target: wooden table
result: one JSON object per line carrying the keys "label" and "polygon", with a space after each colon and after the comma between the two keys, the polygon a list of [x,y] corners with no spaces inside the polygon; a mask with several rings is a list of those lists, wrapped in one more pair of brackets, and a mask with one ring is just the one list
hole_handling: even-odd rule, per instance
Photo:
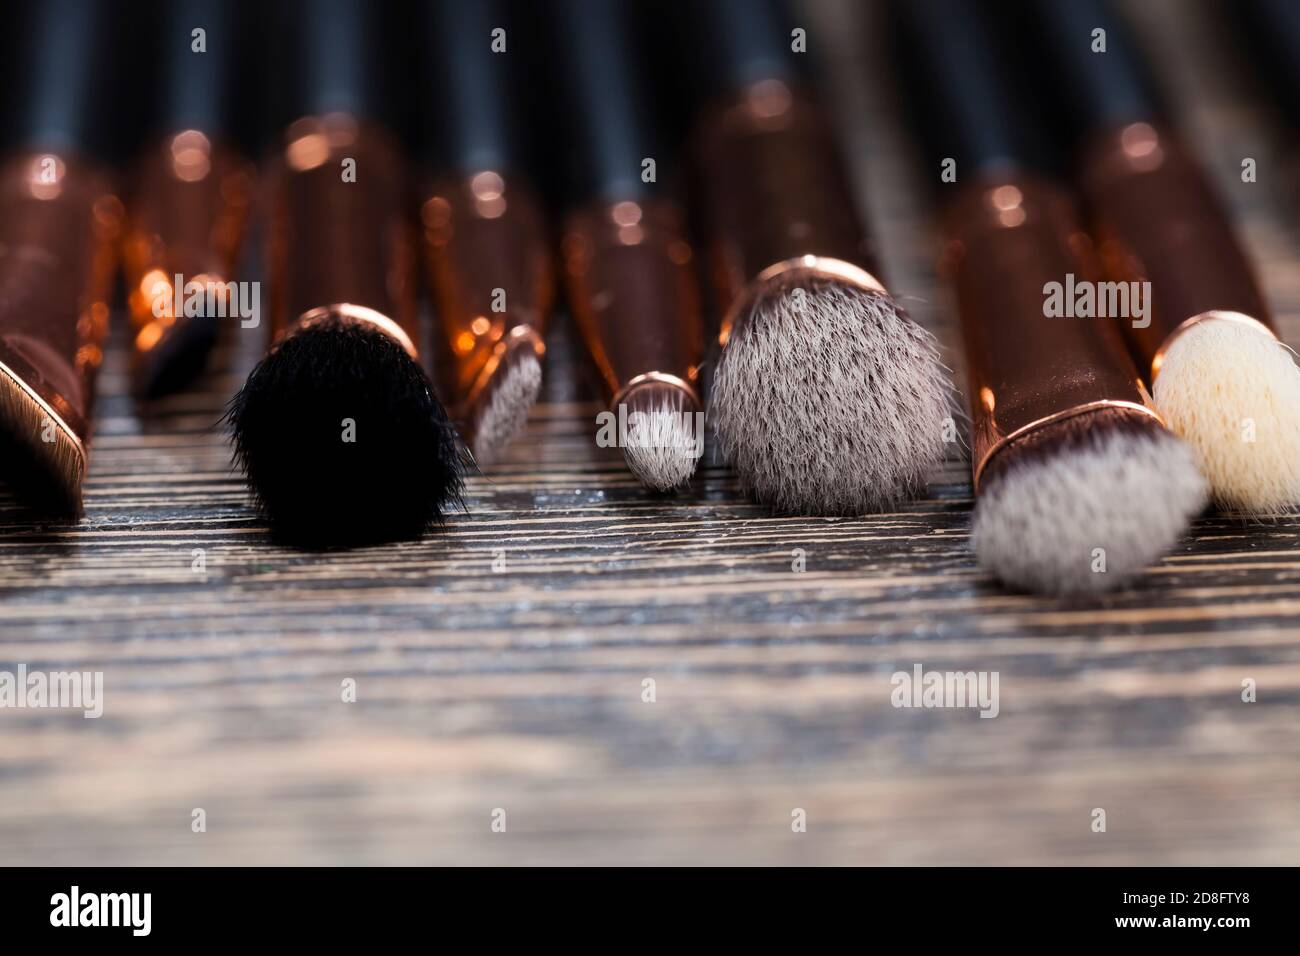
{"label": "wooden table", "polygon": [[[1300,520],[1205,516],[1183,544],[1131,590],[1097,600],[1056,600],[1004,593],[978,572],[968,549],[970,494],[966,464],[955,459],[935,475],[930,495],[897,512],[856,519],[777,518],[746,502],[726,469],[708,463],[689,492],[671,499],[644,495],[614,452],[593,448],[595,406],[578,390],[561,340],[544,402],[505,463],[470,482],[469,511],[421,542],[324,554],[273,547],[249,508],[215,421],[258,349],[253,333],[240,333],[219,376],[142,417],[126,397],[121,336],[104,369],[85,520],[75,527],[39,526],[8,497],[0,497],[0,670],[103,670],[106,712],[96,721],[68,711],[0,710],[0,863],[1086,863],[1296,863],[1300,855]],[[1300,342],[1300,218],[1286,197],[1274,129],[1227,67],[1198,77],[1191,65],[1215,51],[1213,27],[1172,1],[1137,6],[1243,229],[1290,342]],[[831,25],[873,14],[848,1],[826,0],[809,13],[811,39],[831,44],[868,205],[889,254],[888,271],[919,317],[953,345],[948,305],[929,273],[934,251],[886,82],[862,77],[881,59],[852,42],[869,31]],[[891,674],[920,663],[928,670],[999,672],[1000,715],[891,707]],[[1260,182],[1243,186],[1236,175],[1242,154],[1259,157]],[[1244,679],[1257,682],[1258,702],[1241,701]],[[1106,832],[1093,832],[1094,809],[1106,810]],[[193,832],[194,809],[205,811],[206,832]],[[356,681],[356,702],[342,700],[346,680]]]}

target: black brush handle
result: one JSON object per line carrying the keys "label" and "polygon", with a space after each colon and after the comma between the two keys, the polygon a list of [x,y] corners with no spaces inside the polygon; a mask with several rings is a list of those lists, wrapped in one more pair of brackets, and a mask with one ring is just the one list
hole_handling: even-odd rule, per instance
{"label": "black brush handle", "polygon": [[384,111],[384,91],[380,82],[383,51],[380,42],[376,10],[379,5],[369,0],[304,0],[292,6],[291,18],[286,26],[291,36],[296,36],[296,53],[298,78],[296,107],[299,114],[317,115],[339,111],[360,117],[371,117]]}
{"label": "black brush handle", "polygon": [[658,193],[655,184],[642,181],[642,163],[648,157],[656,160],[656,182],[662,181],[665,171],[651,106],[652,102],[627,0],[555,0],[550,9],[555,33],[554,63],[561,80],[562,109],[567,113],[574,148],[572,193],[574,199],[639,200]]}
{"label": "black brush handle", "polygon": [[[1081,138],[1133,122],[1159,120],[1164,113],[1158,89],[1127,26],[1106,0],[1025,0],[1024,15],[1026,26],[1034,32],[1027,39],[1038,44],[1045,64],[1054,70],[1059,95],[1057,106],[1071,117],[1072,132]],[[1105,52],[1094,52],[1094,30],[1105,30]],[[1007,13],[1019,13],[1014,5],[1002,9]]]}
{"label": "black brush handle", "polygon": [[[433,0],[428,9],[429,56],[435,68],[424,117],[434,127],[433,155],[438,166],[468,172],[486,169],[505,170],[516,168],[520,161],[516,129],[516,103],[511,91],[510,42],[521,42],[507,26],[507,9],[499,0]],[[494,29],[505,29],[506,53],[492,50]]]}
{"label": "black brush handle", "polygon": [[1261,72],[1271,91],[1293,127],[1300,126],[1300,4],[1294,0],[1236,0],[1227,11],[1238,30],[1252,61]]}
{"label": "black brush handle", "polygon": [[104,152],[113,134],[113,114],[110,87],[118,71],[114,70],[110,59],[114,41],[111,5],[101,0],[43,0],[27,7],[23,49],[24,66],[18,75],[23,81],[26,94],[18,107],[14,140],[21,145],[55,149],[64,149],[95,154]]}
{"label": "black brush handle", "polygon": [[[163,6],[163,44],[164,61],[161,81],[160,124],[166,132],[190,128],[208,132],[223,132],[229,127],[234,54],[239,44],[245,43],[246,39],[237,35],[236,4],[229,0],[171,0]],[[193,30],[204,29],[205,52],[194,51]]]}
{"label": "black brush handle", "polygon": [[894,0],[890,8],[890,29],[902,87],[911,107],[910,113],[926,152],[932,155],[934,176],[938,176],[940,159],[956,159],[958,180],[995,169],[1044,165],[1043,150],[1027,121],[1029,109],[1001,65],[989,22],[977,0]]}
{"label": "black brush handle", "polygon": [[782,0],[696,0],[691,6],[692,14],[691,24],[696,30],[691,42],[699,54],[697,65],[707,79],[707,84],[716,90],[735,91],[765,79],[793,80],[800,77],[801,71],[792,48],[792,17]]}

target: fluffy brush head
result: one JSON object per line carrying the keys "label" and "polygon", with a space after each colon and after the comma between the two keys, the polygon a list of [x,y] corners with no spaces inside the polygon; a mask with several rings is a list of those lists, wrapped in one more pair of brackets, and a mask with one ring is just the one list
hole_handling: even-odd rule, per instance
{"label": "fluffy brush head", "polygon": [[446,506],[460,503],[463,455],[456,435],[424,372],[393,338],[367,323],[330,319],[303,328],[281,341],[256,367],[228,409],[237,462],[242,466],[254,495],[278,539],[306,546],[353,545],[415,537],[441,520]]}
{"label": "fluffy brush head", "polygon": [[480,463],[492,461],[523,427],[540,392],[542,381],[542,364],[532,350],[515,350],[520,353],[502,367],[490,393],[477,412],[473,428],[472,452]]}
{"label": "fluffy brush head", "polygon": [[625,399],[629,435],[623,448],[624,456],[629,468],[646,487],[654,491],[666,492],[685,485],[694,473],[702,451],[702,425],[697,402],[681,388],[667,383],[647,383],[631,390]]}
{"label": "fluffy brush head", "polygon": [[1300,373],[1289,351],[1264,332],[1239,321],[1215,318],[1197,322],[1176,337],[1165,354],[1152,392],[1157,409],[1172,430],[1188,442],[1217,502],[1223,507],[1259,513],[1294,510],[1300,503]]}
{"label": "fluffy brush head", "polygon": [[857,514],[885,509],[922,491],[929,473],[945,456],[945,424],[953,410],[952,388],[932,336],[912,321],[890,297],[831,280],[799,277],[772,282],[757,295],[750,311],[738,321],[721,356],[714,377],[710,411],[723,451],[741,478],[759,500],[783,511],[823,514]]}
{"label": "fluffy brush head", "polygon": [[1035,431],[998,452],[983,475],[974,519],[973,544],[981,565],[1008,585],[1026,590],[1050,593],[1098,592],[1118,586],[1171,549],[1206,502],[1207,487],[1187,446],[1148,415],[1119,408],[1080,414]]}

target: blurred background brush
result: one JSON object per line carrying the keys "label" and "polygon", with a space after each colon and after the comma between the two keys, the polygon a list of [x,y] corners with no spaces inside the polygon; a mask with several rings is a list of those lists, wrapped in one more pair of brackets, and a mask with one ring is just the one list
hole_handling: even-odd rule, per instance
{"label": "blurred background brush", "polygon": [[684,209],[671,193],[673,157],[659,130],[647,71],[637,39],[635,7],[621,0],[554,0],[548,8],[561,79],[559,113],[566,118],[574,165],[568,185],[568,211],[563,221],[562,254],[569,301],[618,431],[605,430],[622,449],[629,468],[650,490],[669,491],[688,482],[703,451],[703,410],[698,381],[704,348],[703,314]]}
{"label": "blurred background brush", "polygon": [[[142,400],[156,399],[186,388],[205,367],[213,349],[234,321],[257,322],[247,311],[253,303],[241,301],[233,283],[249,217],[256,172],[231,135],[236,59],[243,43],[242,6],[224,0],[176,0],[160,7],[156,41],[162,73],[155,78],[156,138],[136,160],[128,202],[130,226],[123,249],[129,311],[133,329],[133,389]],[[188,297],[202,308],[174,307]]]}
{"label": "blurred background brush", "polygon": [[92,421],[95,380],[102,361],[123,216],[110,165],[115,146],[121,145],[114,93],[123,91],[122,73],[112,68],[112,52],[117,25],[115,5],[87,0],[54,0],[24,8],[17,17],[23,87],[14,87],[13,122],[6,130],[8,153],[0,165],[0,477],[37,510],[64,517],[79,517]]}
{"label": "blurred background brush", "polygon": [[1042,62],[1034,77],[1052,109],[1068,126],[1063,140],[1071,152],[1108,279],[1124,283],[1150,284],[1149,313],[1121,321],[1165,423],[1189,442],[1220,506],[1259,515],[1288,511],[1300,504],[1300,371],[1291,352],[1277,340],[1271,315],[1250,263],[1224,207],[1193,152],[1172,127],[1140,53],[1125,24],[1104,0],[1026,0],[999,9],[1003,16],[1019,15],[1035,31]]}
{"label": "blurred background brush", "polygon": [[513,34],[516,48],[524,42],[512,20],[509,6],[499,0],[434,0],[428,5],[424,31],[431,54],[422,59],[432,67],[421,114],[431,149],[432,176],[422,192],[421,211],[425,261],[439,320],[454,366],[449,392],[453,415],[462,422],[466,441],[480,465],[492,461],[521,429],[541,389],[545,330],[555,299],[554,262],[547,223],[529,169],[526,125],[522,122],[523,80],[509,45]]}

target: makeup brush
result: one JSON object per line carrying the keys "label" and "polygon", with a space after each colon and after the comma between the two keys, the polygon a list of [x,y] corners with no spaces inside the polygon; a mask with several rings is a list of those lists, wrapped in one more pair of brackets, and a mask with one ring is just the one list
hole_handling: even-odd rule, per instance
{"label": "makeup brush", "polygon": [[230,72],[238,40],[233,5],[219,0],[174,0],[164,6],[160,42],[162,69],[161,136],[138,158],[133,189],[128,202],[129,228],[123,252],[133,333],[133,389],[141,399],[153,399],[183,389],[202,370],[226,323],[259,321],[231,283],[247,217],[254,180],[254,168],[227,139]]}
{"label": "makeup brush", "polygon": [[437,0],[429,5],[429,33],[437,75],[423,121],[432,128],[437,175],[424,192],[421,203],[425,261],[441,324],[455,362],[454,415],[465,423],[467,441],[479,464],[493,460],[524,424],[541,388],[545,328],[556,290],[545,216],[524,168],[518,107],[523,92],[515,89],[509,47],[493,49],[498,27],[509,37],[506,5],[494,0]]}
{"label": "makeup brush", "polygon": [[1096,263],[1067,191],[1052,178],[1022,121],[1026,109],[1000,69],[987,29],[972,0],[897,0],[892,7],[893,45],[899,56],[926,154],[920,168],[938,173],[945,159],[955,160],[956,182],[935,183],[948,240],[942,270],[955,289],[969,371],[973,453],[972,470],[977,499],[972,538],[980,564],[1010,586],[1049,593],[1091,592],[1119,586],[1172,547],[1204,504],[1206,488],[1187,447],[1162,426],[1148,399],[1118,328],[1104,319],[1048,316],[1046,291],[1073,276],[1084,283],[1097,281]]}
{"label": "makeup brush", "polygon": [[698,19],[689,41],[701,71],[711,73],[720,92],[698,126],[699,193],[718,308],[724,312],[709,410],[725,455],[757,499],[785,512],[852,514],[886,509],[923,490],[929,473],[945,456],[945,427],[952,412],[952,391],[933,337],[905,314],[880,281],[830,121],[794,68],[790,32],[783,27],[778,5],[768,0],[705,0],[690,7]]}
{"label": "makeup brush", "polygon": [[[1129,340],[1151,380],[1155,404],[1167,424],[1190,443],[1221,507],[1259,513],[1293,509],[1300,501],[1300,374],[1291,352],[1278,341],[1252,269],[1223,208],[1201,167],[1166,123],[1156,95],[1120,21],[1101,0],[1036,0],[1028,4],[1045,59],[1055,65],[1059,108],[1072,118],[1078,180],[1087,200],[1108,277],[1121,282],[1150,283],[1150,313],[1141,320],[1123,323]],[[1106,53],[1092,53],[1093,30],[1105,29]]]}
{"label": "makeup brush", "polygon": [[17,149],[0,163],[0,477],[33,507],[57,516],[79,517],[91,424],[95,376],[101,361],[123,212],[106,167],[99,163],[114,116],[106,90],[109,74],[106,50],[113,46],[111,7],[102,3],[50,0],[15,13],[17,35],[24,37],[21,75],[28,90],[9,130]]}
{"label": "makeup brush", "polygon": [[605,391],[614,420],[607,432],[614,433],[630,469],[647,488],[664,492],[682,485],[692,476],[703,448],[703,414],[697,379],[704,349],[702,313],[683,212],[662,186],[669,158],[658,143],[645,74],[633,36],[630,7],[624,0],[556,0],[549,9],[564,56],[556,59],[563,81],[564,108],[572,126],[574,183],[561,241],[569,301]]}
{"label": "makeup brush", "polygon": [[272,170],[274,199],[269,250],[274,345],[233,400],[228,414],[237,458],[274,533],[291,544],[347,545],[413,537],[440,520],[446,507],[459,501],[462,462],[457,437],[417,357],[415,232],[403,158],[386,131],[364,120],[379,97],[373,83],[377,68],[365,55],[381,53],[364,0],[319,0],[300,9],[292,27],[301,40],[299,73],[304,79],[302,99],[307,114],[288,125]]}

